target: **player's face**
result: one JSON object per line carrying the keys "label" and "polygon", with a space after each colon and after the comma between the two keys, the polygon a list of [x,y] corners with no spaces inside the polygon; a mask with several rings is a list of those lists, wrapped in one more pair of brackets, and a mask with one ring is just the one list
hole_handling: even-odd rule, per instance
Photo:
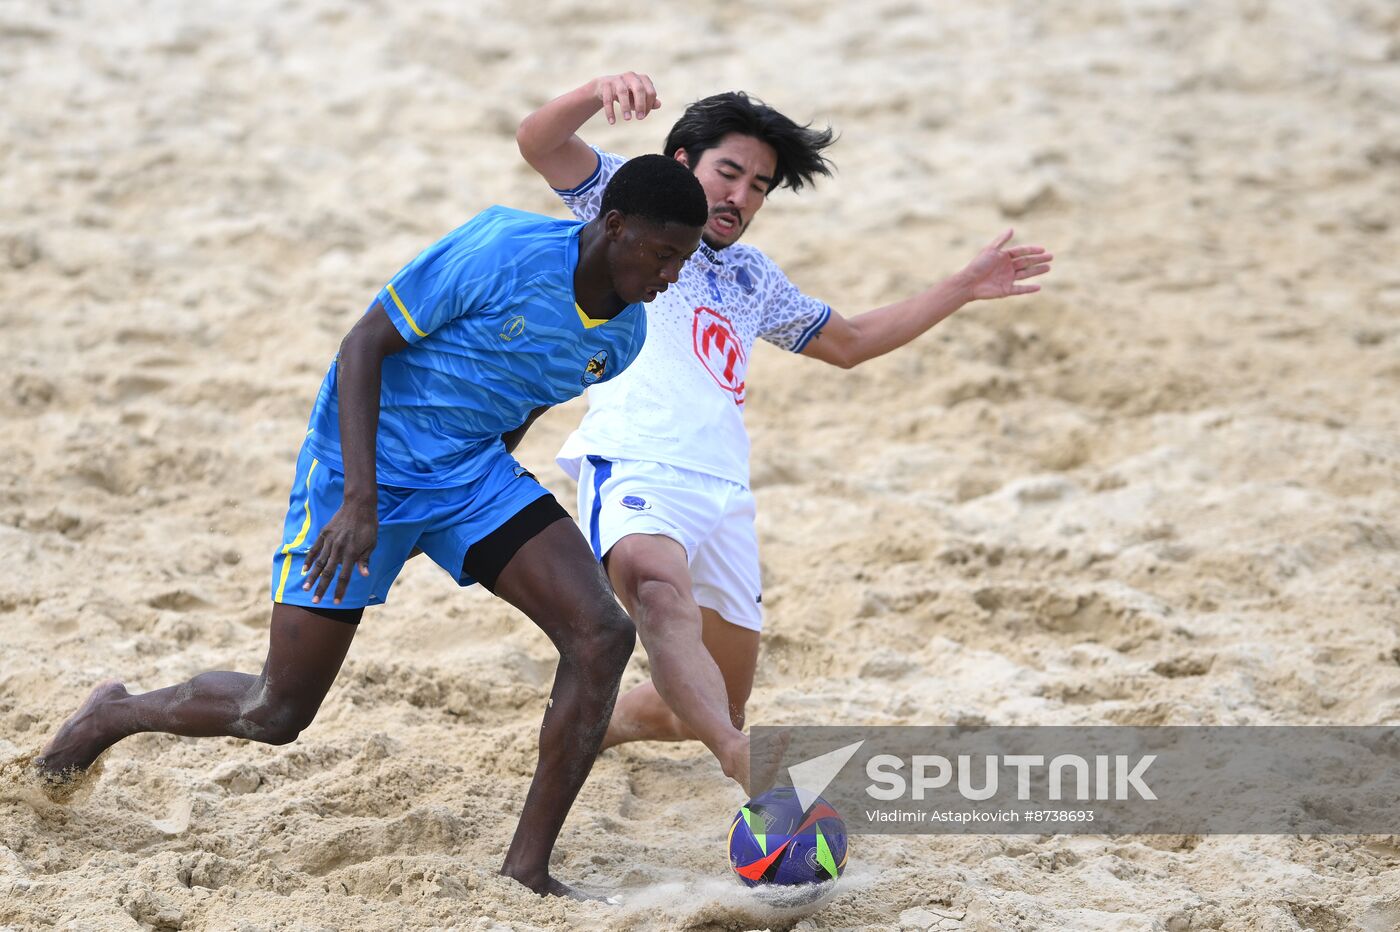
{"label": "player's face", "polygon": [[701,153],[697,163],[692,165],[683,150],[676,152],[676,158],[690,167],[705,191],[710,213],[704,232],[704,240],[711,248],[721,249],[737,241],[764,203],[773,183],[776,170],[776,153],[771,146],[754,137],[737,133],[730,133],[722,138],[718,145]]}
{"label": "player's face", "polygon": [[703,229],[674,223],[658,224],[636,217],[621,218],[610,265],[615,293],[628,303],[649,302],[677,281],[684,263],[698,247]]}

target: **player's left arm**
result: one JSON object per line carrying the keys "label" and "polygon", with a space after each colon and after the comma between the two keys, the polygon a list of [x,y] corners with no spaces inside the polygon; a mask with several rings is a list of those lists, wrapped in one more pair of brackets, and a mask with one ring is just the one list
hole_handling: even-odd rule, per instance
{"label": "player's left arm", "polygon": [[550,405],[544,405],[533,410],[522,425],[502,435],[502,440],[508,453],[512,453],[523,439],[527,431],[537,419],[549,409]]}
{"label": "player's left arm", "polygon": [[660,107],[660,101],[650,77],[635,71],[615,75],[604,75],[550,101],[524,118],[517,131],[517,144],[524,159],[557,191],[572,189],[586,181],[598,166],[598,156],[576,133],[601,110],[610,124],[616,123],[618,111],[624,120],[643,120],[648,113]]}
{"label": "player's left arm", "polygon": [[801,351],[806,355],[843,368],[849,368],[905,345],[970,302],[1030,294],[1040,290],[1038,285],[1021,284],[1022,280],[1048,273],[1053,256],[1041,246],[1018,246],[1007,248],[1014,231],[1008,229],[990,243],[962,270],[931,288],[907,298],[848,319],[833,311],[828,321]]}

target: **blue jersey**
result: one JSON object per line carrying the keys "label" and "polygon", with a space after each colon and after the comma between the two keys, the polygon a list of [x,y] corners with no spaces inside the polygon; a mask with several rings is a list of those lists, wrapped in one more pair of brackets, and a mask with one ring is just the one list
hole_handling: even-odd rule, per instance
{"label": "blue jersey", "polygon": [[[377,447],[378,484],[425,489],[466,485],[478,478],[485,448],[501,442],[501,435],[520,426],[535,408],[561,403],[618,374],[637,356],[646,336],[644,306],[632,303],[611,320],[590,320],[575,301],[573,282],[581,222],[554,219],[497,206],[489,208],[421,253],[392,279],[376,298],[409,346],[383,360]],[[333,363],[322,385],[311,418],[308,443],[318,458],[343,472],[338,421],[337,365]]]}

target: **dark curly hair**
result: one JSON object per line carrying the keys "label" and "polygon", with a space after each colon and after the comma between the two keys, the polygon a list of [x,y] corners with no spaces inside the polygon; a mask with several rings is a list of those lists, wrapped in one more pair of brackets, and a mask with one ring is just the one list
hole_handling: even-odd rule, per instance
{"label": "dark curly hair", "polygon": [[703,152],[718,145],[722,138],[732,132],[754,137],[772,147],[777,155],[775,177],[769,191],[786,186],[797,192],[806,184],[813,184],[815,175],[831,176],[834,165],[821,153],[836,140],[832,129],[817,130],[808,125],[800,125],[776,110],[740,91],[717,94],[692,103],[672,127],[666,139],[663,151],[666,157],[673,157],[678,150],[684,149],[692,168],[697,165]]}
{"label": "dark curly hair", "polygon": [[703,188],[691,172],[675,160],[655,153],[631,159],[618,168],[606,186],[600,208],[600,216],[614,209],[625,215],[637,216],[659,224],[676,223],[691,227],[704,227],[709,213]]}

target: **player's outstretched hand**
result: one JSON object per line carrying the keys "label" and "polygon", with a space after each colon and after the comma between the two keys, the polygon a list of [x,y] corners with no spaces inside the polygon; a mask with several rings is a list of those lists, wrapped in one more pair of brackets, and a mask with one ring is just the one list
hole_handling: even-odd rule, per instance
{"label": "player's outstretched hand", "polygon": [[1040,246],[1018,246],[1006,248],[1015,231],[1008,229],[990,242],[960,273],[972,299],[995,299],[1009,296],[1031,294],[1040,290],[1039,286],[1018,284],[1023,280],[1049,272],[1053,256]]}
{"label": "player's outstretched hand", "polygon": [[309,550],[302,569],[304,575],[303,590],[310,590],[314,585],[313,603],[319,603],[331,583],[335,582],[333,600],[336,605],[340,603],[348,585],[352,569],[357,568],[361,576],[369,576],[368,560],[377,540],[378,519],[375,506],[352,505],[347,501],[326,524]]}
{"label": "player's outstretched hand", "polygon": [[615,105],[624,120],[644,119],[648,113],[661,106],[655,87],[649,76],[632,71],[621,74],[598,77],[594,82],[594,95],[599,101],[610,124],[616,124]]}

